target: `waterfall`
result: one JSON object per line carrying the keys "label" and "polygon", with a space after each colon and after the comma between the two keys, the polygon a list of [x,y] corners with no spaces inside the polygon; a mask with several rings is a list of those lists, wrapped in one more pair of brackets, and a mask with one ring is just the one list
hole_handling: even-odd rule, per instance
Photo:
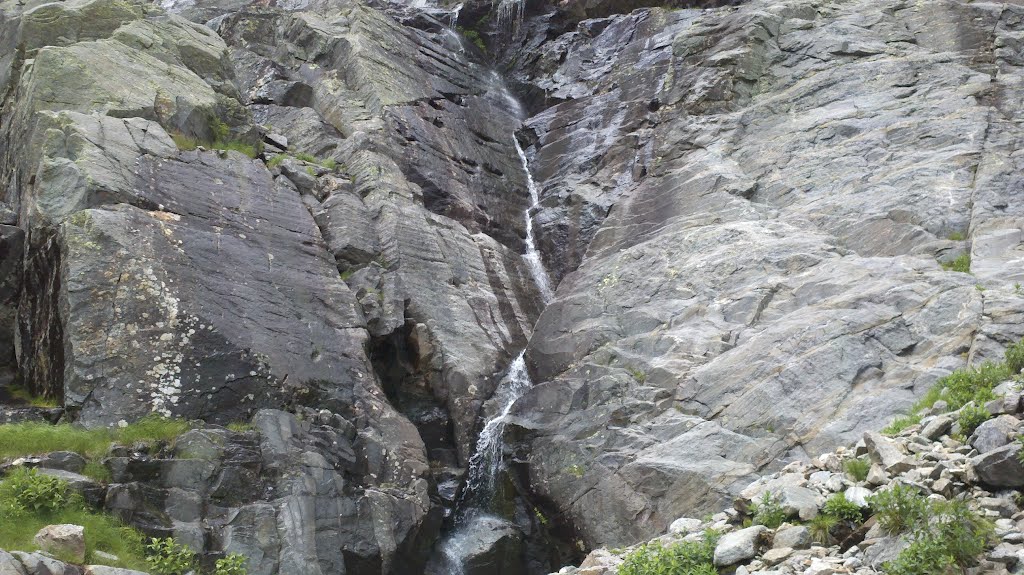
{"label": "waterfall", "polygon": [[525,210],[526,228],[526,253],[524,257],[531,273],[545,303],[549,302],[553,298],[553,293],[548,276],[536,246],[531,211],[539,205],[539,195],[536,184],[533,180],[525,153],[518,141],[513,134],[513,142],[522,164],[526,177],[531,200],[531,206]]}
{"label": "waterfall", "polygon": [[476,444],[474,452],[469,461],[469,471],[465,489],[459,502],[455,517],[455,529],[444,539],[439,548],[444,568],[448,575],[464,575],[464,559],[475,549],[481,528],[489,523],[506,521],[489,513],[499,478],[504,467],[503,452],[503,435],[507,418],[514,404],[532,385],[525,364],[524,351],[511,363],[494,396],[500,408],[499,412],[484,425]]}
{"label": "waterfall", "polygon": [[502,470],[503,464],[503,443],[502,439],[505,426],[505,420],[513,405],[532,385],[525,364],[524,351],[512,362],[504,379],[494,397],[500,402],[501,410],[499,414],[487,421],[478,438],[474,452],[469,461],[469,471],[463,501],[485,507],[495,492],[496,482]]}
{"label": "waterfall", "polygon": [[[525,8],[525,0],[495,0],[499,3],[496,8],[498,28],[504,30],[508,30],[513,34],[515,34],[522,22]],[[494,2],[492,0],[492,10],[495,10]]]}

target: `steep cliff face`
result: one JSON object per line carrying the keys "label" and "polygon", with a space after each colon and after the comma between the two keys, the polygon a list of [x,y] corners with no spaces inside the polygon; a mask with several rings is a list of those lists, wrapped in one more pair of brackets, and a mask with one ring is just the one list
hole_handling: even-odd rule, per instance
{"label": "steep cliff face", "polygon": [[[209,552],[236,551],[254,555],[262,573],[412,573],[423,571],[458,495],[484,417],[495,416],[494,393],[513,358],[523,349],[535,386],[509,409],[518,499],[496,531],[529,539],[531,572],[545,569],[536,534],[550,522],[585,546],[631,544],[661,532],[677,517],[715,510],[757,476],[850,442],[885,423],[950,369],[996,356],[1021,336],[1024,305],[1019,123],[1024,5],[1006,3],[804,0],[681,3],[651,8],[634,1],[465,3],[458,8],[338,0],[238,1],[6,0],[0,14],[0,401],[9,383],[61,402],[65,418],[89,426],[115,425],[154,413],[221,424],[255,418],[258,437],[212,434],[205,458],[176,454],[204,471],[184,484],[170,471],[120,462],[108,506],[156,534],[172,533]],[[547,303],[524,255],[531,235],[557,290]],[[154,499],[173,501],[182,491],[201,512],[144,514]],[[942,268],[968,254],[970,275]],[[541,201],[532,207],[530,176]]]}
{"label": "steep cliff face", "polygon": [[[539,321],[527,352],[538,384],[516,408],[531,485],[568,515],[589,544],[618,545],[660,532],[685,510],[711,511],[758,473],[856,440],[864,430],[877,429],[951,368],[995,357],[1006,343],[1020,338],[1021,216],[1012,198],[1021,187],[1016,156],[1023,134],[1012,119],[1019,104],[1021,7],[1010,4],[831,2],[753,2],[732,10],[664,12],[656,9],[584,23],[530,55],[520,78],[564,101],[527,120],[536,137],[534,166],[542,188],[541,236],[562,249],[553,259],[569,270]],[[939,265],[969,253],[971,275],[946,271]]]}

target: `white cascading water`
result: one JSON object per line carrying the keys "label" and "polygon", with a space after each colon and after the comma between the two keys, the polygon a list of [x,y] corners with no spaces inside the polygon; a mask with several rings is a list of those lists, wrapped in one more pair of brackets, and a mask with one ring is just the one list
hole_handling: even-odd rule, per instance
{"label": "white cascading water", "polygon": [[499,401],[500,411],[486,423],[478,438],[474,452],[469,461],[469,468],[466,486],[459,503],[459,508],[456,512],[456,527],[442,543],[440,549],[449,575],[464,575],[464,558],[474,549],[473,540],[479,524],[494,518],[486,511],[496,491],[497,482],[504,467],[503,450],[503,435],[507,418],[514,404],[532,385],[525,364],[524,351],[513,361],[493,397]]}
{"label": "white cascading water", "polygon": [[536,246],[535,241],[531,211],[539,205],[539,193],[530,171],[526,155],[518,141],[513,134],[513,142],[522,164],[526,177],[532,205],[525,210],[526,228],[526,253],[524,257],[532,275],[545,303],[549,302],[553,298],[553,293],[548,276]]}
{"label": "white cascading water", "polygon": [[503,466],[503,435],[506,419],[515,401],[521,397],[532,385],[525,364],[524,351],[511,364],[501,387],[495,392],[495,398],[500,401],[501,411],[487,422],[479,435],[474,452],[469,461],[468,477],[463,500],[472,504],[485,505],[495,491],[495,485]]}

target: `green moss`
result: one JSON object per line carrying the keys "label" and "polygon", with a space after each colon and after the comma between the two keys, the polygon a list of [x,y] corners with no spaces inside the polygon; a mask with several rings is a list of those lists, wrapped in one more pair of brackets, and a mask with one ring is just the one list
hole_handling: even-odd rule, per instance
{"label": "green moss", "polygon": [[963,241],[966,239],[966,235],[963,232],[957,231],[949,234],[948,239],[952,241]]}
{"label": "green moss", "polygon": [[487,48],[485,43],[478,31],[472,29],[468,29],[460,27],[457,27],[457,31],[470,42],[478,48],[482,52],[487,53]]}
{"label": "green moss", "polygon": [[7,389],[8,393],[13,399],[21,401],[34,407],[49,408],[58,407],[59,405],[55,399],[33,395],[29,391],[17,386],[12,386]]}
{"label": "green moss", "polygon": [[247,422],[233,422],[226,425],[227,429],[233,432],[240,433],[254,431],[256,427],[252,424]]}
{"label": "green moss", "polygon": [[195,150],[199,146],[199,142],[197,139],[190,137],[178,132],[170,134],[172,139],[177,147],[182,150],[189,151]]}

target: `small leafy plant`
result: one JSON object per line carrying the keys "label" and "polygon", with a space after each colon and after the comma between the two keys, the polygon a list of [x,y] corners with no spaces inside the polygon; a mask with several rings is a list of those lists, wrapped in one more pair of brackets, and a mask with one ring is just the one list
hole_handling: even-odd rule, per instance
{"label": "small leafy plant", "polygon": [[147,558],[150,568],[156,575],[184,575],[193,569],[196,563],[196,554],[189,547],[176,543],[171,537],[166,538],[155,538],[146,546]]}
{"label": "small leafy plant", "polygon": [[979,426],[992,416],[986,408],[971,404],[962,408],[958,419],[961,435],[968,438]]}
{"label": "small leafy plant", "polygon": [[859,524],[863,519],[863,514],[861,508],[855,503],[848,500],[844,493],[836,493],[828,499],[822,509],[822,512],[826,515],[836,518],[837,520],[854,522]]}
{"label": "small leafy plant", "polygon": [[964,500],[949,501],[927,502],[925,512],[911,527],[914,537],[913,542],[893,561],[883,564],[883,570],[890,575],[928,575],[947,572],[951,567],[957,567],[964,573],[994,538],[994,527],[989,521],[968,507]]}
{"label": "small leafy plant", "polygon": [[762,497],[759,503],[752,504],[751,509],[753,517],[753,524],[760,525],[773,529],[779,527],[786,519],[786,513],[776,497],[769,492],[765,492]]}
{"label": "small leafy plant", "polygon": [[216,561],[214,575],[247,575],[246,564],[246,560],[245,556],[238,554],[230,554],[225,557]]}
{"label": "small leafy plant", "polygon": [[863,457],[859,458],[851,459],[844,463],[844,471],[853,479],[859,482],[865,480],[870,470],[871,463],[869,459]]}
{"label": "small leafy plant", "polygon": [[946,262],[941,264],[942,268],[948,271],[952,271],[964,273],[970,273],[971,258],[969,253],[965,252],[952,261]]}
{"label": "small leafy plant", "polygon": [[869,504],[876,515],[878,523],[882,530],[891,535],[896,535],[906,532],[914,525],[918,524],[926,517],[928,504],[926,498],[910,487],[897,483],[887,489],[879,491],[867,498]]}
{"label": "small leafy plant", "polygon": [[35,513],[51,513],[64,507],[69,501],[69,486],[67,482],[59,478],[39,473],[34,469],[20,468],[11,472],[0,487],[3,491],[6,499],[12,500],[16,506],[22,510]]}

